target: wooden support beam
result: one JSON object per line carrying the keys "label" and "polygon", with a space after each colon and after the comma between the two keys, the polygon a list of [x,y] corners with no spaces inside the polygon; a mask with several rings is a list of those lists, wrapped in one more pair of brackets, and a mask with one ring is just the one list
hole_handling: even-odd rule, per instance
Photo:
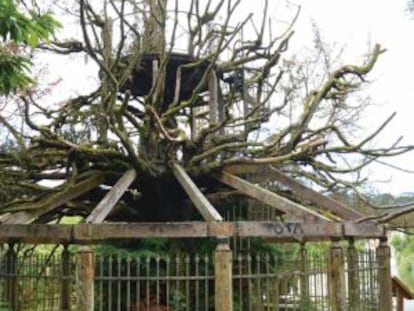
{"label": "wooden support beam", "polygon": [[217,211],[211,204],[196,185],[191,179],[182,167],[176,163],[172,163],[172,170],[174,175],[184,189],[187,194],[198,210],[206,221],[221,221],[223,220],[221,216]]}
{"label": "wooden support beam", "polygon": [[61,311],[70,311],[71,309],[72,282],[71,275],[72,271],[71,266],[71,260],[70,258],[71,254],[68,249],[68,245],[66,244],[62,252],[61,257],[62,276],[61,297]]}
{"label": "wooden support beam", "polygon": [[349,223],[344,223],[344,235],[350,237],[358,238],[362,238],[367,236],[371,236],[373,238],[381,238],[387,235],[384,227],[371,222],[356,223],[348,222]]}
{"label": "wooden support beam", "polygon": [[130,169],[122,176],[112,188],[99,203],[86,219],[86,223],[99,223],[103,222],[106,217],[108,216],[124,193],[135,179],[136,177],[136,172],[134,169]]}
{"label": "wooden support beam", "polygon": [[232,259],[232,252],[229,245],[229,241],[225,242],[219,242],[215,250],[214,257],[214,270],[215,292],[215,311],[233,311],[233,298]]}
{"label": "wooden support beam", "polygon": [[241,164],[239,165],[234,165],[225,167],[225,171],[236,174],[240,174],[253,173],[263,175],[269,175],[275,178],[279,182],[288,187],[302,200],[311,202],[313,204],[319,209],[330,212],[344,220],[348,221],[361,219],[366,215],[356,210],[352,209],[341,203],[333,199],[323,195],[289,177],[270,165],[263,165]]}
{"label": "wooden support beam", "polygon": [[95,265],[94,261],[95,259],[93,251],[87,246],[81,246],[77,254],[77,296],[77,310],[82,311],[94,311],[94,287]]}
{"label": "wooden support beam", "polygon": [[23,224],[31,222],[41,216],[70,201],[92,190],[100,185],[104,180],[104,175],[95,175],[91,177],[78,183],[66,190],[62,192],[55,195],[54,199],[46,204],[40,208],[34,210],[28,211],[22,211],[15,213],[10,213],[10,215],[2,219],[2,223],[7,224]]}
{"label": "wooden support beam", "polygon": [[298,219],[306,220],[313,219],[332,222],[329,218],[323,216],[299,204],[289,200],[256,184],[251,183],[241,178],[224,171],[224,172],[215,176],[221,182],[247,195],[281,211]]}
{"label": "wooden support beam", "polygon": [[309,256],[307,248],[305,243],[301,243],[301,247],[299,251],[299,269],[301,273],[299,277],[300,289],[300,307],[304,309],[304,310],[311,305],[311,299],[309,295],[310,289]]}
{"label": "wooden support beam", "polygon": [[349,302],[348,311],[359,311],[361,304],[360,298],[361,300],[360,277],[359,278],[360,271],[358,253],[354,243],[354,239],[350,239],[346,254],[347,260],[347,282]]}
{"label": "wooden support beam", "polygon": [[18,255],[14,247],[14,243],[9,243],[8,250],[5,255],[5,259],[6,275],[10,276],[6,280],[5,289],[6,299],[8,300],[11,310],[19,310],[19,300],[18,277]]}
{"label": "wooden support beam", "polygon": [[347,311],[346,291],[345,272],[345,258],[344,251],[339,242],[340,241],[333,241],[330,250],[328,260],[328,279],[329,291],[330,311]]}
{"label": "wooden support beam", "polygon": [[379,270],[378,271],[379,295],[379,311],[392,311],[392,288],[391,265],[390,261],[391,257],[391,253],[390,248],[387,241],[387,237],[382,239],[380,239],[380,243],[377,249],[377,257]]}
{"label": "wooden support beam", "polygon": [[[324,241],[332,239],[346,239],[354,237],[345,234],[344,224],[328,222],[320,223],[282,222],[276,221],[239,221],[235,222],[186,222],[164,223],[113,223],[65,225],[59,224],[0,224],[0,242],[7,242],[11,241],[24,243],[87,244],[109,239],[134,239],[154,237],[175,238],[199,238],[220,236],[225,237],[257,237],[270,238],[276,241],[284,242],[301,241]],[[358,235],[353,238],[377,238],[384,230],[380,225],[377,232],[368,231],[363,235],[364,230],[358,230]],[[365,224],[354,224],[354,226],[365,226]]]}

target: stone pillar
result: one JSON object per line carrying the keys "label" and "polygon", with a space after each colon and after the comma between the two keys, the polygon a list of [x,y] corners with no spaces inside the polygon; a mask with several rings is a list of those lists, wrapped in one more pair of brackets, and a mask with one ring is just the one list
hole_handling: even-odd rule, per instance
{"label": "stone pillar", "polygon": [[81,246],[77,254],[77,311],[94,311],[94,273],[95,275],[94,267],[95,269],[94,260],[94,254],[91,248],[87,246]]}
{"label": "stone pillar", "polygon": [[392,311],[392,283],[391,270],[390,259],[391,255],[390,248],[387,241],[386,237],[380,239],[380,243],[377,249],[377,256],[379,271],[378,270],[379,293],[379,311]]}
{"label": "stone pillar", "polygon": [[348,274],[347,273],[348,280],[348,284],[349,306],[349,311],[355,311],[360,310],[360,292],[359,275],[358,268],[359,270],[358,253],[354,244],[354,240],[350,238],[347,252],[347,256]]}
{"label": "stone pillar", "polygon": [[215,250],[214,258],[215,280],[215,311],[233,311],[233,297],[232,264],[232,252],[230,248],[228,238],[219,238],[218,243]]}
{"label": "stone pillar", "polygon": [[330,303],[331,307],[330,311],[347,311],[346,293],[345,270],[345,262],[344,251],[341,246],[339,241],[333,241],[329,252],[328,265],[328,272],[329,294]]}

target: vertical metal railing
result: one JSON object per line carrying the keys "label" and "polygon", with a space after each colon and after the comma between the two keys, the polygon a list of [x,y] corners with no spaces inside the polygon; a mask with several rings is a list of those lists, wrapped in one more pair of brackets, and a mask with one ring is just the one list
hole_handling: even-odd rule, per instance
{"label": "vertical metal railing", "polygon": [[[182,253],[175,255],[136,255],[123,253],[97,254],[95,260],[94,292],[95,311],[210,311],[215,309],[214,261],[213,254],[196,254]],[[327,311],[331,309],[328,290],[328,268],[326,251],[301,250],[295,254],[282,252],[262,253],[239,252],[233,256],[233,309],[237,311],[292,311]],[[6,245],[0,253],[0,311],[49,310],[76,310],[76,256],[77,252],[59,251],[52,256],[29,252],[23,248],[16,249],[16,265],[14,271],[10,266],[11,253]],[[369,311],[378,310],[379,281],[378,276],[380,269],[375,250],[358,250],[352,264],[346,264],[346,274],[357,273],[358,290],[353,292],[359,294],[359,303],[352,311]],[[350,282],[347,280],[347,295],[349,300],[351,293]]]}
{"label": "vertical metal railing", "polygon": [[210,310],[214,304],[211,296],[213,283],[213,268],[209,256],[184,254],[172,256],[126,256],[118,255],[102,256],[98,255],[95,281],[97,310],[114,310],[118,311],[129,310],[137,311],[152,310]]}
{"label": "vertical metal railing", "polygon": [[[355,280],[350,280],[347,282],[348,290],[348,299],[353,299],[348,302],[351,307],[350,311],[370,311],[379,310],[379,282],[378,275],[380,268],[376,256],[376,251],[372,249],[367,249],[369,250],[358,251],[353,254],[353,264],[348,263],[346,271],[347,275],[352,275]],[[356,299],[358,303],[354,303]],[[354,298],[356,294],[358,297]],[[350,260],[349,256],[347,260]]]}

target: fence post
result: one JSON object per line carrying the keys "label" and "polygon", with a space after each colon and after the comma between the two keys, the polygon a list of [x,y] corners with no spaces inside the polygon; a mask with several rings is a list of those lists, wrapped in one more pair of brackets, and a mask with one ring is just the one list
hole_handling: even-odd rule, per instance
{"label": "fence post", "polygon": [[71,272],[70,253],[68,249],[68,245],[64,245],[64,249],[61,256],[62,273],[62,277],[61,300],[61,310],[64,311],[70,311],[71,309]]}
{"label": "fence post", "polygon": [[6,269],[8,275],[7,282],[7,297],[11,310],[18,310],[18,291],[17,268],[17,253],[14,249],[14,243],[9,243],[8,248],[6,255],[6,262],[7,264]]}
{"label": "fence post", "polygon": [[301,271],[300,280],[300,289],[301,305],[303,308],[307,308],[310,301],[309,298],[309,269],[308,252],[306,248],[306,244],[305,243],[301,243],[300,254],[300,273]]}
{"label": "fence post", "polygon": [[215,311],[233,311],[233,298],[232,265],[232,252],[229,245],[229,238],[218,238],[218,243],[215,250],[214,260],[215,282]]}
{"label": "fence post", "polygon": [[90,247],[86,246],[80,246],[77,255],[77,311],[94,311],[94,271],[94,254]]}
{"label": "fence post", "polygon": [[347,256],[348,274],[347,272],[348,280],[349,306],[349,311],[353,311],[360,310],[360,295],[359,274],[358,269],[359,271],[358,253],[355,247],[354,243],[354,239],[349,239],[348,243]]}
{"label": "fence post", "polygon": [[385,237],[380,239],[380,243],[377,249],[377,256],[379,271],[378,270],[379,292],[379,311],[392,311],[392,280],[391,275],[390,256],[391,258],[390,248],[387,242],[387,238]]}
{"label": "fence post", "polygon": [[343,248],[341,246],[339,241],[335,240],[332,243],[329,254],[329,258],[328,262],[329,268],[328,280],[329,284],[329,296],[331,308],[330,311],[347,311],[346,294],[345,269],[345,261]]}

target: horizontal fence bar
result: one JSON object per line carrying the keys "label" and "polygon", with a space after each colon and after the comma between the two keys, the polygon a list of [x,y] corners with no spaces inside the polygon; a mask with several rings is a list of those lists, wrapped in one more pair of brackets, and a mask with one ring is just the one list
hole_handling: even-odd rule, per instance
{"label": "horizontal fence bar", "polygon": [[48,243],[87,244],[109,239],[133,239],[154,237],[175,238],[198,238],[223,236],[228,237],[236,236],[243,237],[258,237],[271,238],[277,241],[293,242],[298,241],[319,241],[342,238],[379,238],[385,236],[384,226],[368,226],[364,223],[312,223],[263,221],[239,221],[235,222],[181,222],[159,223],[118,223],[84,224],[69,225],[57,224],[0,224],[0,242]]}

